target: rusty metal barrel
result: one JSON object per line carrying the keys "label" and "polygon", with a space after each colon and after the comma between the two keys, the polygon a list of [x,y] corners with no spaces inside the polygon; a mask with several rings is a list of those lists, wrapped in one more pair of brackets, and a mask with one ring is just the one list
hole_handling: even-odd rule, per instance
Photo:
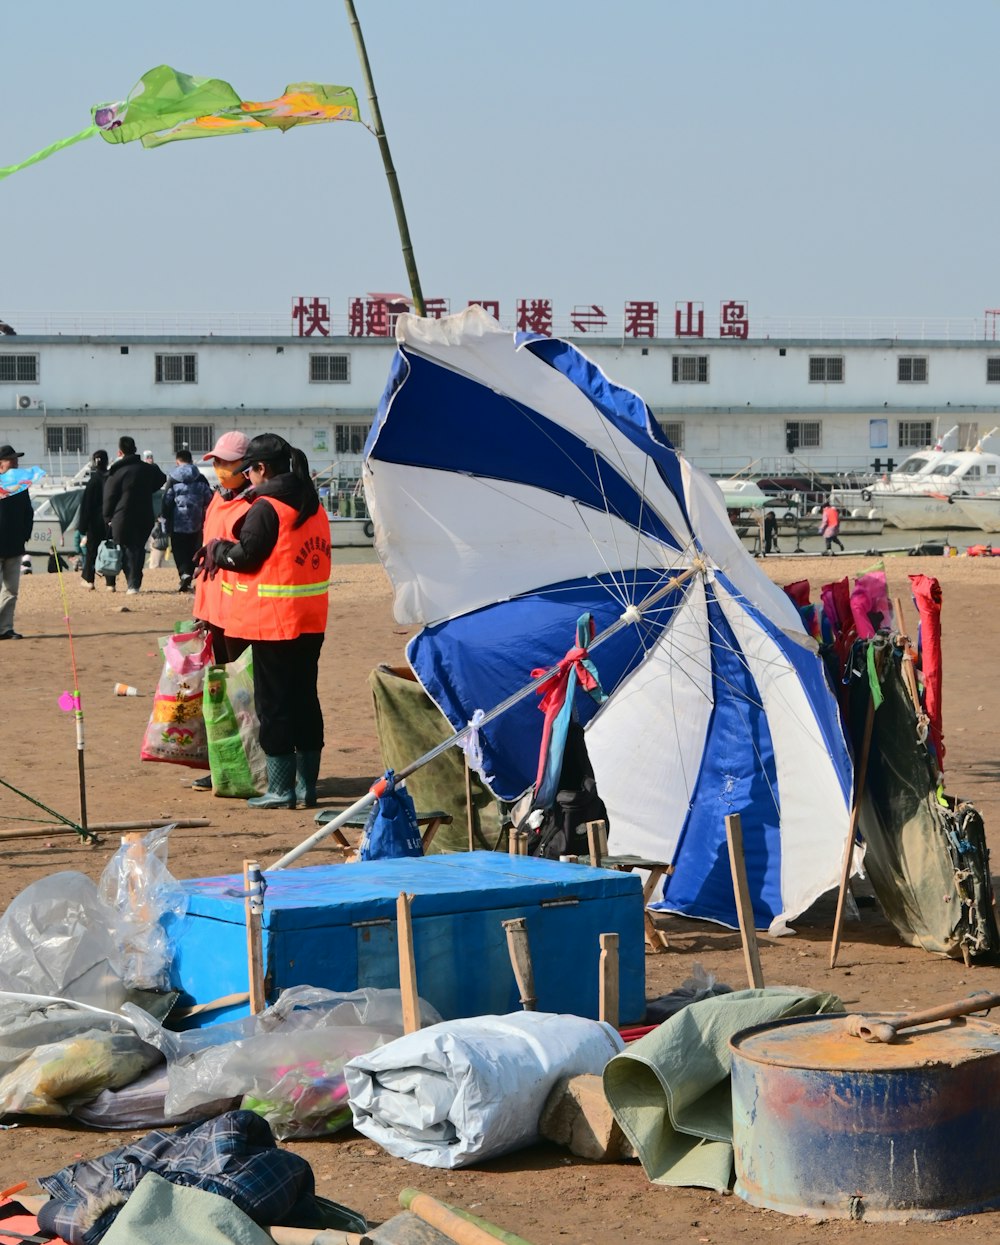
{"label": "rusty metal barrel", "polygon": [[[1000,1205],[1000,1026],[981,1019],[940,1022],[905,1031],[891,1044],[866,1042],[848,1032],[844,1016],[810,1016],[745,1029],[731,1040],[736,1193],[753,1205],[802,1216],[890,1221],[946,1219]],[[894,1015],[881,1015],[873,1019],[894,1021]]]}

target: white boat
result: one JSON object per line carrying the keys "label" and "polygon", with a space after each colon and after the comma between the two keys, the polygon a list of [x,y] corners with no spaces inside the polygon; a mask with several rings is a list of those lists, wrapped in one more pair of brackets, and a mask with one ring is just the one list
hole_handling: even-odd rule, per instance
{"label": "white boat", "polygon": [[911,493],[924,476],[931,474],[939,463],[949,454],[958,450],[959,427],[955,424],[931,446],[910,455],[888,475],[871,477],[852,486],[833,488],[829,500],[844,514],[855,514],[860,511],[869,512],[873,510],[882,517],[884,498],[889,493]]}
{"label": "white boat", "polygon": [[883,514],[887,523],[901,529],[919,529],[973,526],[972,520],[957,505],[959,495],[987,491],[1000,484],[1000,429],[995,428],[971,450],[946,452],[929,459],[925,455],[915,456],[926,460],[918,471],[893,472],[889,480],[872,485],[871,501]]}
{"label": "white boat", "polygon": [[1000,485],[998,487],[975,494],[953,496],[953,507],[961,512],[969,524],[985,532],[1000,532]]}
{"label": "white boat", "polygon": [[370,519],[352,518],[330,515],[331,548],[371,547],[373,543],[374,531],[374,525]]}

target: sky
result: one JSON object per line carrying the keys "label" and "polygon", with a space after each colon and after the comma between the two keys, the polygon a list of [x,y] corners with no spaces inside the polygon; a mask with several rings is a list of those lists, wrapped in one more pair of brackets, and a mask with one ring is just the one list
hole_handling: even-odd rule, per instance
{"label": "sky", "polygon": [[[1000,0],[617,0],[355,0],[426,298],[446,297],[456,311],[472,299],[547,298],[558,317],[580,303],[620,308],[629,300],[657,300],[662,312],[679,300],[745,299],[753,316],[971,317],[999,305],[1000,140],[995,86]],[[358,124],[339,124],[141,149],[91,139],[0,182],[0,317],[94,311],[287,314],[296,296],[327,296],[337,312],[354,296],[409,288],[381,159],[374,135]],[[370,121],[356,50],[343,0],[139,3],[110,9],[69,0],[0,0],[5,62],[0,82],[0,166],[15,162],[89,124],[91,105],[124,97],[143,72],[159,64],[229,81],[245,99],[272,99],[289,83],[312,80],[353,86]]]}

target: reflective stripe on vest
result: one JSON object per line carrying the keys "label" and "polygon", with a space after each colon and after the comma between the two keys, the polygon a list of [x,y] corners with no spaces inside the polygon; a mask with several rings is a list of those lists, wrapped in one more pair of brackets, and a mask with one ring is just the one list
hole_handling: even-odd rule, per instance
{"label": "reflective stripe on vest", "polygon": [[257,584],[257,592],[259,597],[304,597],[320,595],[328,591],[330,581],[327,580],[319,583],[304,585]]}

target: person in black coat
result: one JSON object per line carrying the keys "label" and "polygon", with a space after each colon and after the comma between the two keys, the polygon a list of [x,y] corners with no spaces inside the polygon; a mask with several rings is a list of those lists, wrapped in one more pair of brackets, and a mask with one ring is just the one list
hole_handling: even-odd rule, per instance
{"label": "person in black coat", "polygon": [[[78,531],[86,541],[82,574],[82,582],[87,590],[95,590],[95,563],[99,544],[106,538],[108,531],[103,515],[103,502],[104,490],[108,475],[109,456],[106,450],[101,449],[94,452],[91,462],[91,472],[84,489],[77,521]],[[106,589],[115,591],[115,577],[105,575]]]}
{"label": "person in black coat", "polygon": [[126,435],[119,439],[118,459],[110,468],[104,490],[103,517],[115,542],[121,546],[128,594],[137,593],[141,588],[145,555],[145,545],[155,521],[152,497],[166,482],[166,475],[156,464],[143,462],[137,453],[134,438]]}
{"label": "person in black coat", "polygon": [[[33,510],[27,487],[0,497],[0,640],[23,638],[14,629],[14,617],[26,543],[30,537],[33,523]],[[0,445],[0,476],[18,467],[23,452],[17,452],[9,445]]]}

